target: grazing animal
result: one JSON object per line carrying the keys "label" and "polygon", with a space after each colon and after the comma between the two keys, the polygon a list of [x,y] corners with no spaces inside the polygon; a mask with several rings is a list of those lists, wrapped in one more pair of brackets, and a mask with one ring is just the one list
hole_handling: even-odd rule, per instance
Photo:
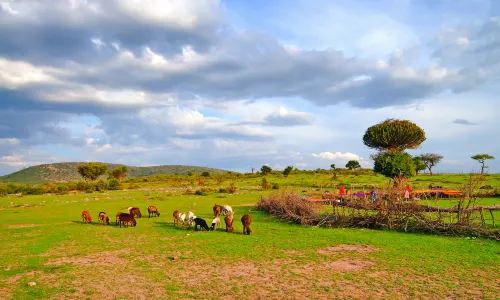
{"label": "grazing animal", "polygon": [[189,211],[188,214],[188,226],[191,227],[193,221],[196,217],[193,212]]}
{"label": "grazing animal", "polygon": [[223,205],[221,208],[221,209],[225,216],[226,215],[229,213],[233,213],[232,209],[231,207],[227,205]]}
{"label": "grazing animal", "polygon": [[92,221],[90,214],[88,210],[84,210],[81,215],[82,217],[82,222],[85,223],[91,223]]}
{"label": "grazing animal", "polygon": [[220,216],[221,210],[221,206],[216,204],[215,203],[213,209],[214,215],[216,218]]}
{"label": "grazing animal", "polygon": [[205,220],[200,218],[194,218],[195,226],[195,231],[198,231],[198,226],[200,226],[200,230],[205,229],[207,231],[209,231],[209,228]]}
{"label": "grazing animal", "polygon": [[186,214],[184,213],[180,215],[180,221],[181,219],[183,226],[185,224],[186,216]]}
{"label": "grazing animal", "polygon": [[130,213],[131,209],[135,207],[128,207],[127,210],[130,215]]}
{"label": "grazing animal", "polygon": [[151,215],[159,217],[160,215],[160,214],[156,206],[149,206],[148,209],[148,218],[152,217],[151,216]]}
{"label": "grazing animal", "polygon": [[119,216],[123,213],[122,212],[118,212],[116,215],[116,220],[115,225],[118,225],[119,220]]}
{"label": "grazing animal", "polygon": [[139,209],[140,208],[134,207],[133,207],[129,210],[129,214],[135,217],[140,218],[142,217],[142,215]]}
{"label": "grazing animal", "polygon": [[107,224],[109,225],[110,224],[108,215],[104,212],[100,212],[98,216],[98,220],[99,224],[100,224],[102,220],[103,225],[107,225]]}
{"label": "grazing animal", "polygon": [[136,221],[133,215],[124,213],[121,213],[119,216],[120,227],[121,229],[122,223],[125,228],[130,224],[135,227],[136,225]]}
{"label": "grazing animal", "polygon": [[226,225],[226,232],[232,232],[234,230],[232,224],[233,226],[233,213],[229,213],[225,216],[224,220]]}
{"label": "grazing animal", "polygon": [[217,230],[217,227],[220,226],[220,219],[221,218],[217,217],[213,219],[211,227],[211,230]]}
{"label": "grazing animal", "polygon": [[176,209],[173,213],[174,223],[174,225],[180,224],[179,223],[181,219],[181,215],[179,211],[177,210]]}
{"label": "grazing animal", "polygon": [[245,234],[250,235],[251,231],[250,227],[251,221],[251,217],[247,214],[246,214],[242,217],[241,221],[243,225],[243,234]]}

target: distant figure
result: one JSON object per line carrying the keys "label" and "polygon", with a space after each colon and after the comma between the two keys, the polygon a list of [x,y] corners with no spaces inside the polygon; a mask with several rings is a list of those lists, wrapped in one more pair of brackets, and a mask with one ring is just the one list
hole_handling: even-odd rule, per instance
{"label": "distant figure", "polygon": [[433,187],[431,183],[428,188],[431,190],[433,189]]}
{"label": "distant figure", "polygon": [[376,200],[376,193],[375,188],[372,188],[371,194],[372,198],[372,204],[375,204]]}
{"label": "distant figure", "polygon": [[405,199],[408,201],[410,197],[410,187],[411,186],[407,185],[405,187]]}
{"label": "distant figure", "polygon": [[198,178],[198,184],[201,185],[202,183],[203,182],[201,178]]}
{"label": "distant figure", "polygon": [[342,184],[339,188],[339,192],[340,196],[343,196],[344,194],[344,187]]}
{"label": "distant figure", "polygon": [[346,195],[349,196],[351,193],[349,189],[346,191]]}

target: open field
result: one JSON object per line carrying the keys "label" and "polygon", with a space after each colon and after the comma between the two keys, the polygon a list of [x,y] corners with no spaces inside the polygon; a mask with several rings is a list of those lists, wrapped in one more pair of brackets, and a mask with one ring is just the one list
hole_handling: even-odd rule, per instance
{"label": "open field", "polygon": [[[47,195],[19,197],[12,195],[0,199],[1,262],[0,267],[0,299],[160,299],[197,298],[207,299],[234,298],[246,299],[269,298],[360,298],[477,298],[496,299],[500,285],[500,243],[490,240],[402,233],[361,229],[330,229],[303,227],[280,222],[261,212],[253,210],[253,206],[264,191],[240,189],[236,195],[214,193],[208,196],[183,195],[165,188],[165,190],[110,191],[103,193],[64,195]],[[189,210],[210,222],[212,218],[212,207],[215,202],[232,205],[235,212],[235,232],[201,232],[173,227],[172,213],[175,208],[185,212]],[[97,214],[101,211],[108,212],[114,225],[114,215],[130,206],[138,206],[144,214],[148,205],[156,205],[161,213],[160,218],[140,218],[136,227],[97,226]],[[240,217],[247,212],[253,217],[251,236],[243,236]],[[93,224],[81,224],[80,214],[83,209],[91,210]],[[500,204],[499,198],[490,198],[487,203]],[[27,287],[29,281],[37,282],[36,287]],[[10,206],[10,202],[30,206]],[[177,255],[179,260],[170,260]]]}

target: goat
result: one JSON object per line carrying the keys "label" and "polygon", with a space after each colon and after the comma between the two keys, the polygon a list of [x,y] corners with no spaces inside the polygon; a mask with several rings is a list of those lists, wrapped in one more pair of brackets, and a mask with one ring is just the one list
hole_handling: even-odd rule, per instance
{"label": "goat", "polygon": [[250,227],[251,221],[251,217],[247,214],[245,214],[241,219],[241,221],[243,225],[243,234],[251,235],[250,234],[251,230]]}
{"label": "goat", "polygon": [[119,216],[120,228],[121,228],[122,223],[125,228],[127,227],[129,223],[133,226],[135,227],[136,225],[136,221],[133,215],[124,213],[121,213]]}
{"label": "goat", "polygon": [[229,213],[225,216],[224,220],[226,225],[226,232],[232,232],[233,230],[233,213]]}
{"label": "goat", "polygon": [[129,214],[135,217],[140,218],[142,217],[142,215],[139,209],[140,208],[134,207],[132,207],[131,209],[130,207]]}
{"label": "goat", "polygon": [[148,218],[152,217],[151,216],[151,215],[159,217],[160,215],[160,214],[156,206],[149,206],[148,209]]}
{"label": "goat", "polygon": [[92,221],[90,214],[88,210],[84,210],[81,215],[82,217],[82,223],[91,223]]}
{"label": "goat", "polygon": [[221,209],[225,216],[226,215],[229,213],[233,213],[232,209],[231,207],[227,205],[223,205],[221,208]]}
{"label": "goat", "polygon": [[212,222],[211,228],[212,232],[213,230],[217,230],[217,227],[220,226],[220,219],[221,218],[217,217],[215,218],[214,218]]}
{"label": "goat", "polygon": [[103,222],[103,225],[108,225],[110,224],[108,215],[104,212],[100,212],[98,216],[98,221],[100,225],[101,221]]}
{"label": "goat", "polygon": [[186,216],[186,214],[184,213],[180,215],[180,221],[181,219],[183,226],[185,224]]}
{"label": "goat", "polygon": [[173,213],[174,223],[174,225],[179,224],[179,222],[181,219],[181,215],[179,211],[177,210],[176,209]]}
{"label": "goat", "polygon": [[220,216],[221,210],[221,209],[220,205],[214,204],[214,205],[213,209],[214,215],[216,218]]}
{"label": "goat", "polygon": [[193,212],[189,211],[188,214],[188,226],[191,227],[193,221],[196,217]]}
{"label": "goat", "polygon": [[123,213],[122,212],[118,212],[116,215],[116,220],[115,225],[118,225],[119,220],[119,216]]}
{"label": "goat", "polygon": [[209,228],[205,220],[200,218],[195,217],[194,219],[195,225],[195,231],[198,231],[198,226],[200,226],[200,230],[205,229],[207,231],[209,231]]}

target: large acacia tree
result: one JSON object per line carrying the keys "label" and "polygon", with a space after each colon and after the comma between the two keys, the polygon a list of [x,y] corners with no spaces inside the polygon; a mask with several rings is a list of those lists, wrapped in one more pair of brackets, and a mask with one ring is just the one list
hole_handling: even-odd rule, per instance
{"label": "large acacia tree", "polygon": [[127,175],[128,169],[128,167],[126,166],[120,166],[122,167],[117,167],[113,169],[110,173],[111,176],[115,178],[121,183],[123,179]]}
{"label": "large acacia tree", "polygon": [[494,156],[487,154],[477,154],[471,157],[471,158],[478,161],[480,164],[481,162],[481,174],[484,174],[484,169],[489,167],[485,165],[485,161],[488,160],[494,159]]}
{"label": "large acacia tree", "polygon": [[370,148],[380,151],[375,155],[371,155],[374,162],[374,172],[381,174],[394,180],[395,185],[399,185],[402,179],[410,177],[415,174],[415,164],[411,156],[404,150],[411,149],[416,149],[426,140],[426,136],[424,130],[414,123],[406,120],[389,119],[372,126],[367,129],[363,137],[364,144]]}
{"label": "large acacia tree", "polygon": [[439,154],[433,153],[428,153],[420,155],[420,157],[422,161],[426,166],[429,171],[429,175],[433,175],[432,170],[432,168],[440,162],[443,158],[443,156]]}
{"label": "large acacia tree", "polygon": [[94,181],[100,176],[106,173],[107,171],[107,165],[97,162],[88,162],[90,163],[86,163],[80,164],[78,166],[78,172],[85,180],[89,180]]}

